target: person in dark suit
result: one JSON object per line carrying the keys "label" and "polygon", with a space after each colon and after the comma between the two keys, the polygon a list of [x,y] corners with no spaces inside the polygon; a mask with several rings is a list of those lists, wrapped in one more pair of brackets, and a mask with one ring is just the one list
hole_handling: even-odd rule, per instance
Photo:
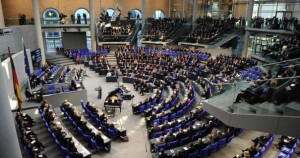
{"label": "person in dark suit", "polygon": [[202,138],[199,138],[197,142],[197,144],[195,144],[195,146],[196,150],[200,151],[200,150],[205,148],[207,146],[205,144],[202,140]]}
{"label": "person in dark suit", "polygon": [[158,80],[156,79],[158,78],[154,78],[153,85],[156,85],[154,86],[159,87],[160,84]]}
{"label": "person in dark suit", "polygon": [[253,140],[252,140],[255,144],[254,143],[255,147],[258,143],[258,142],[262,142],[264,145],[271,137],[272,136],[268,133],[266,133],[262,136],[258,137]]}
{"label": "person in dark suit", "polygon": [[212,136],[214,137],[213,138],[214,142],[216,142],[224,138],[224,136],[222,132],[218,130],[216,134]]}
{"label": "person in dark suit", "polygon": [[156,121],[153,125],[154,126],[150,129],[150,133],[153,134],[157,132],[161,131],[161,130],[158,125]]}
{"label": "person in dark suit", "polygon": [[174,141],[176,139],[175,136],[174,136],[172,131],[171,131],[169,132],[168,132],[166,137],[165,138],[165,143],[168,143]]}
{"label": "person in dark suit", "polygon": [[166,119],[162,127],[163,132],[164,131],[170,128],[171,127],[167,120]]}
{"label": "person in dark suit", "polygon": [[180,128],[176,136],[176,139],[179,140],[183,139],[186,135],[183,131],[183,130],[184,129]]}
{"label": "person in dark suit", "polygon": [[95,136],[93,139],[95,140],[98,145],[103,146],[104,145],[104,141],[102,137],[102,133],[99,131]]}
{"label": "person in dark suit", "polygon": [[82,124],[80,128],[82,129],[83,133],[87,135],[91,135],[92,131],[91,129],[87,127],[87,122],[86,121],[82,121]]}
{"label": "person in dark suit", "polygon": [[187,151],[187,157],[190,153],[191,154],[197,151],[197,148],[196,150],[195,146],[193,142],[190,142],[189,145],[189,147]]}
{"label": "person in dark suit", "polygon": [[163,148],[161,148],[159,154],[158,153],[159,156],[157,157],[162,158],[168,158],[168,156],[165,152]]}
{"label": "person in dark suit", "polygon": [[71,84],[71,89],[74,89],[76,92],[77,89],[75,77],[72,77]]}
{"label": "person in dark suit", "polygon": [[195,132],[195,131],[192,125],[190,125],[187,130],[186,135],[191,137]]}
{"label": "person in dark suit", "polygon": [[226,133],[225,131],[225,136],[227,140],[233,135],[233,133],[231,129],[232,128],[227,128]]}

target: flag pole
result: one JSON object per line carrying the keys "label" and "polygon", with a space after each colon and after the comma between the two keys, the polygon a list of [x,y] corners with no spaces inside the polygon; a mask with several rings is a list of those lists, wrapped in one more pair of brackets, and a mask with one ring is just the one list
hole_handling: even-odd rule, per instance
{"label": "flag pole", "polygon": [[[27,77],[27,82],[30,93],[32,93],[32,91],[30,81],[30,76]],[[22,38],[22,44],[24,48],[23,50],[24,52],[22,53],[25,53],[25,47],[23,37]],[[24,58],[25,60],[25,55]],[[29,66],[28,64],[27,66]],[[26,55],[27,57],[27,54]],[[25,62],[25,64],[26,64],[26,63]]]}
{"label": "flag pole", "polygon": [[10,47],[8,47],[8,51],[10,59],[11,66],[12,72],[13,84],[15,95],[17,99],[18,105],[18,107],[21,111],[22,107],[22,104],[23,100],[20,88],[18,81],[18,80],[15,67],[14,64],[11,54],[10,49]]}

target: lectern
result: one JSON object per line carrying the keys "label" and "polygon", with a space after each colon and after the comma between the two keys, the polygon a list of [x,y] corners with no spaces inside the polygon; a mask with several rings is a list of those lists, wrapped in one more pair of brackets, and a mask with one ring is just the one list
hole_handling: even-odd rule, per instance
{"label": "lectern", "polygon": [[98,99],[101,99],[102,93],[102,89],[100,85],[98,88],[94,88],[96,92],[97,90],[98,92]]}

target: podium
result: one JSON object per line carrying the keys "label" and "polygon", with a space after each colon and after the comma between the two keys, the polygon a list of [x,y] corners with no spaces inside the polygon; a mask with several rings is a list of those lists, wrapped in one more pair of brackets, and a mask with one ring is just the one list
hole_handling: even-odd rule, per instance
{"label": "podium", "polygon": [[102,88],[99,86],[98,88],[94,88],[95,91],[98,91],[98,99],[101,99],[102,95]]}

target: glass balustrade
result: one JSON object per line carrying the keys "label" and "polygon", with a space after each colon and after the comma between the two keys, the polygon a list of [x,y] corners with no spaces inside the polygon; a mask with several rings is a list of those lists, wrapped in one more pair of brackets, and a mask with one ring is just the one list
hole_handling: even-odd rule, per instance
{"label": "glass balustrade", "polygon": [[[205,101],[211,105],[229,113],[257,115],[263,114],[264,115],[275,115],[296,116],[300,116],[300,101],[299,97],[300,91],[300,59],[293,59],[288,61],[280,62],[259,66],[242,71],[239,78],[233,82],[224,82],[217,84],[212,84],[211,89],[212,97]],[[237,103],[236,102],[240,96],[243,102]]]}

